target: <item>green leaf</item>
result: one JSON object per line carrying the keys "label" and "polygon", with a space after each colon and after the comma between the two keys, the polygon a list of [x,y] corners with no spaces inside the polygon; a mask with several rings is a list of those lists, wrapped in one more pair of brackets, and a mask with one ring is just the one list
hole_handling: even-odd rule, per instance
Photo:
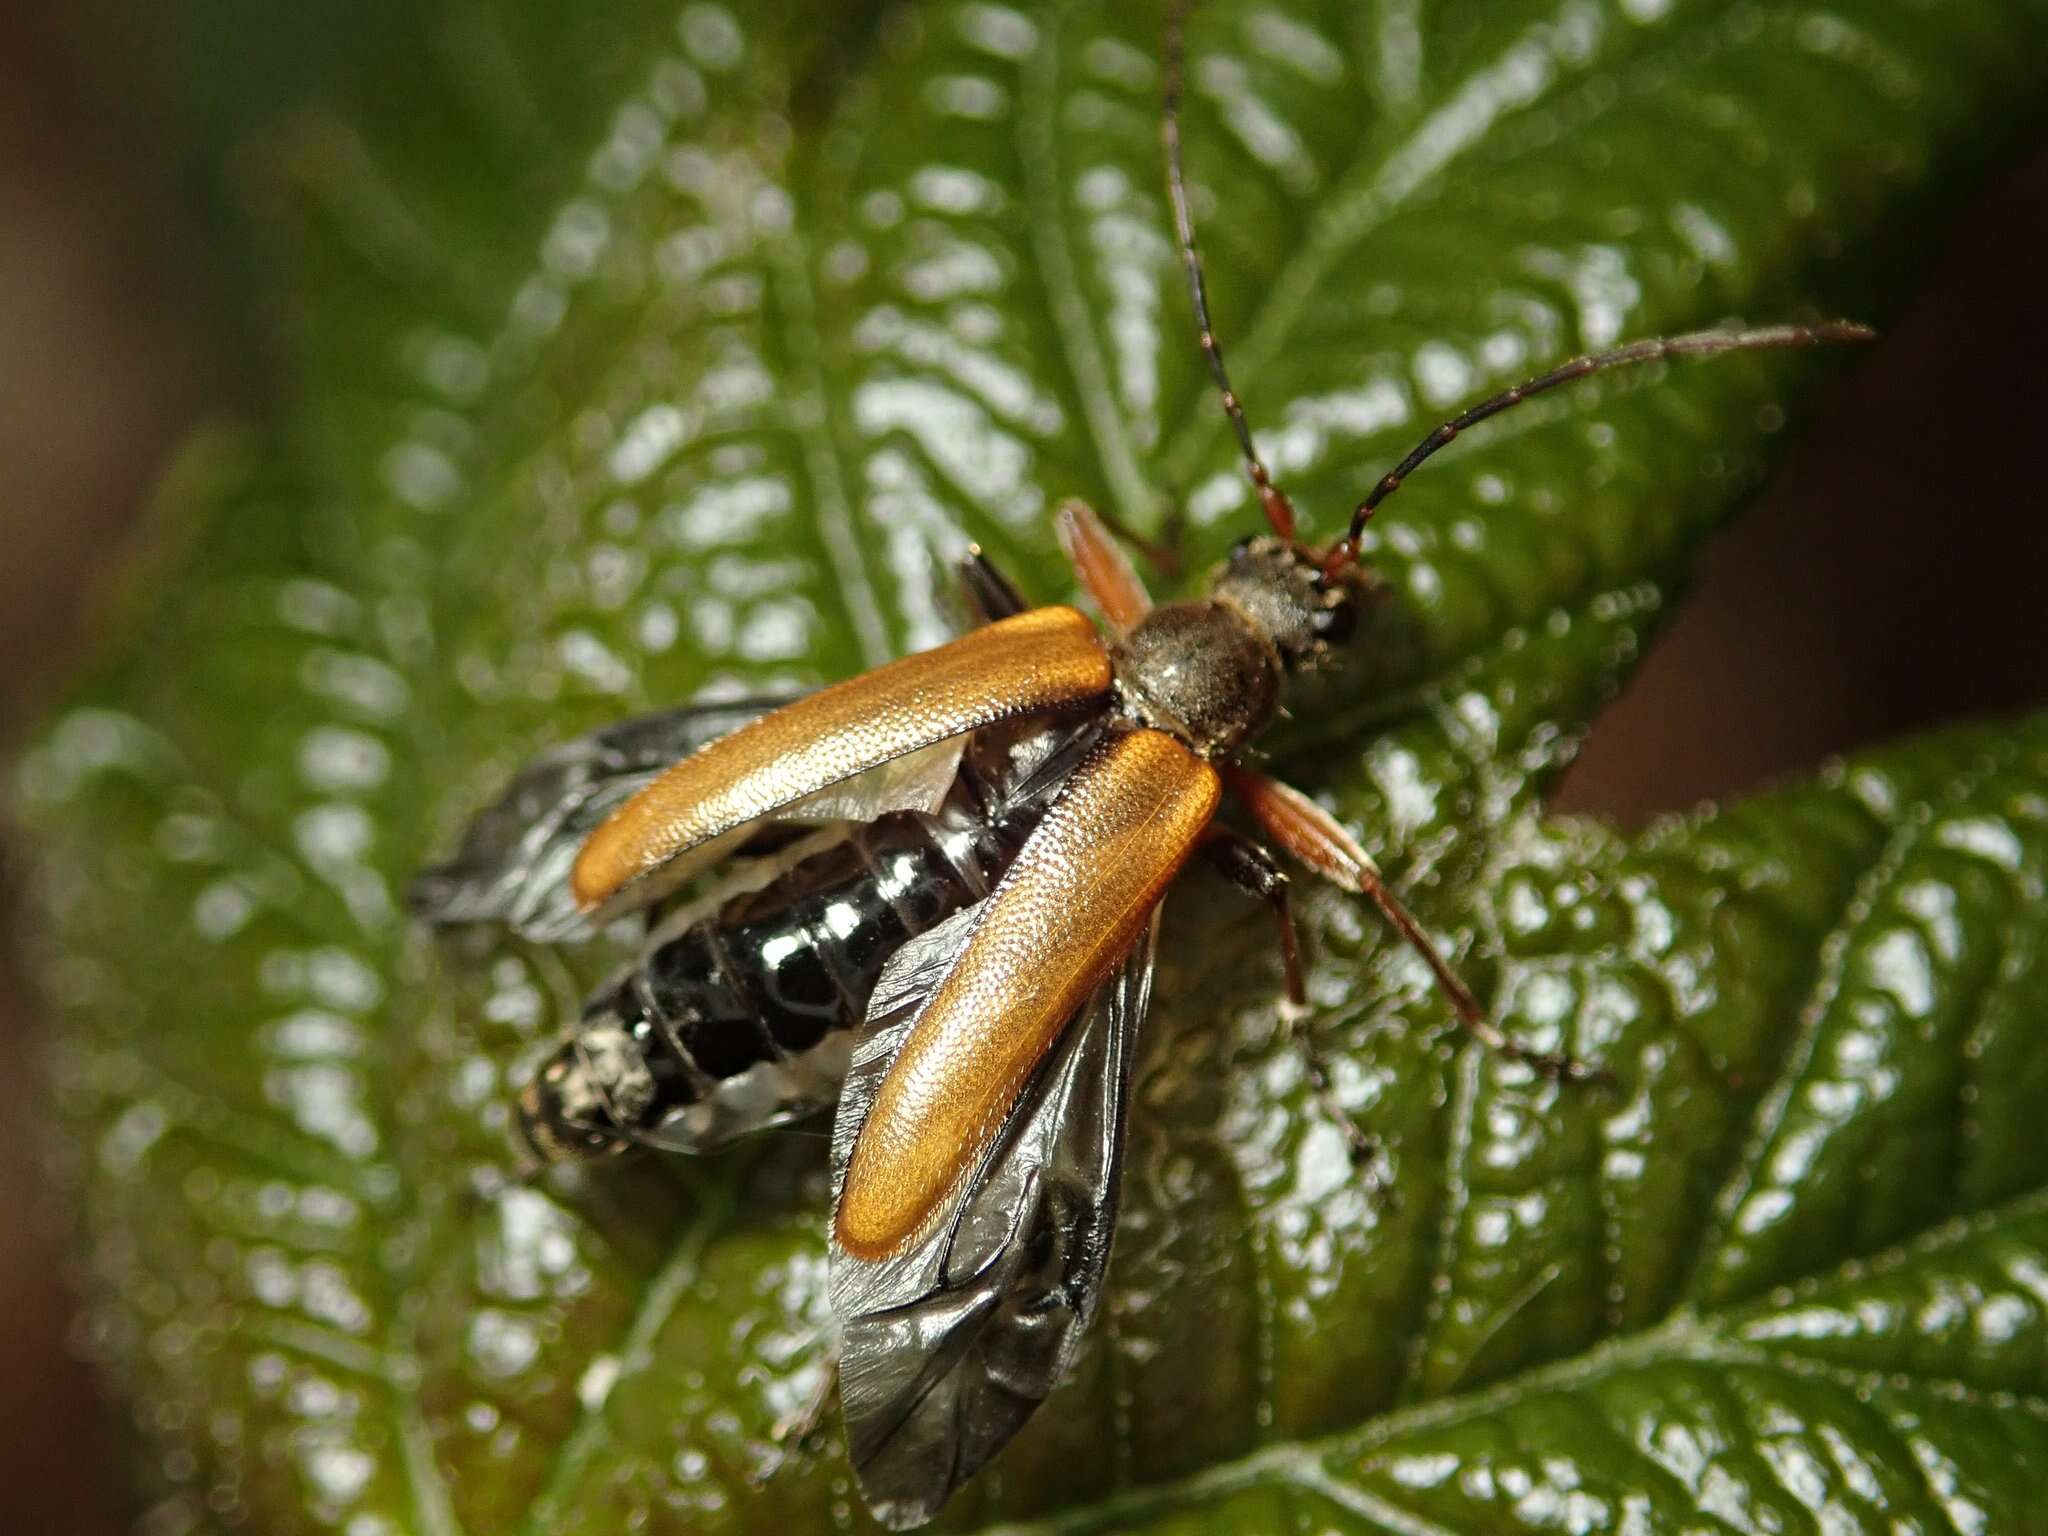
{"label": "green leaf", "polygon": [[[163,494],[180,546],[143,574],[117,654],[20,767],[16,796],[38,831],[48,990],[65,1023],[55,1066],[88,1291],[87,1339],[133,1402],[167,1528],[371,1532],[779,1531],[862,1521],[837,1449],[753,1488],[771,1432],[823,1370],[823,1139],[789,1134],[715,1161],[659,1160],[496,1194],[509,1098],[608,957],[416,932],[399,912],[401,886],[532,751],[598,722],[714,687],[814,683],[944,635],[948,552],[972,535],[1046,601],[1069,597],[1046,514],[1074,494],[1149,529],[1184,500],[1198,569],[1249,527],[1252,512],[1194,347],[1159,185],[1157,16],[1104,8],[585,6],[433,0],[241,158],[280,382],[264,419],[195,443]],[[1336,1096],[1384,1145],[1388,1186],[1376,1197],[1290,1046],[1265,927],[1201,875],[1175,895],[1130,1139],[1125,1212],[1101,1323],[1072,1380],[945,1516],[956,1528],[1424,1530],[1794,1525],[2037,1528],[2028,1468],[2048,1453],[2048,1148],[2041,1139],[2048,719],[1947,734],[1641,837],[1543,817],[1540,797],[1831,359],[1771,356],[1621,377],[1535,403],[1455,449],[1387,506],[1369,549],[1387,592],[1347,668],[1299,697],[1280,763],[1360,829],[1518,1039],[1602,1062],[1614,1089],[1557,1086],[1454,1035],[1419,966],[1346,897],[1306,895],[1315,1037],[1336,1062]],[[1827,10],[1661,0],[1316,7],[1210,0],[1192,28],[1188,150],[1223,341],[1278,474],[1322,530],[1453,405],[1586,346],[1743,315],[1886,314],[1971,174],[2034,101],[2048,15],[2034,2],[1868,0]]]}

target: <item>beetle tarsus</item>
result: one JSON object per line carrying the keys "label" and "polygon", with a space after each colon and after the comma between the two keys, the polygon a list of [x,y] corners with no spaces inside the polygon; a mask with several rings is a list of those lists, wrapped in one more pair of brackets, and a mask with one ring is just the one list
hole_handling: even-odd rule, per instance
{"label": "beetle tarsus", "polygon": [[1485,1048],[1505,1060],[1524,1066],[1541,1076],[1560,1082],[1583,1083],[1610,1090],[1618,1085],[1610,1071],[1585,1062],[1569,1054],[1538,1051],[1519,1043],[1493,1022],[1426,932],[1375,873],[1368,881],[1367,895],[1409,946],[1424,959],[1462,1029]]}
{"label": "beetle tarsus", "polygon": [[1520,1044],[1495,1024],[1422,926],[1375,870],[1360,872],[1360,887],[1402,939],[1424,960],[1463,1029],[1493,1053],[1555,1080],[1587,1083],[1612,1088],[1616,1083],[1611,1073],[1563,1053],[1540,1052]]}
{"label": "beetle tarsus", "polygon": [[1364,1128],[1338,1094],[1328,1063],[1317,1046],[1309,1028],[1309,1014],[1304,1010],[1290,1018],[1290,1042],[1302,1059],[1313,1096],[1344,1139],[1349,1163],[1376,1209],[1388,1210],[1397,1203],[1391,1180],[1391,1166],[1381,1139]]}

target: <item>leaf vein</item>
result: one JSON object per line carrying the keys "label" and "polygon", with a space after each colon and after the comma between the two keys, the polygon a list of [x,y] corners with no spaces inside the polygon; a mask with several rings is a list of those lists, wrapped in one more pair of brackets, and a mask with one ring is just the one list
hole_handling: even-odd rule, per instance
{"label": "leaf vein", "polygon": [[815,523],[867,667],[880,666],[895,654],[888,628],[855,531],[854,518],[832,433],[815,294],[811,283],[808,246],[794,229],[770,242],[771,270],[789,320],[787,330],[795,364],[794,388],[784,408],[800,447],[812,494]]}
{"label": "leaf vein", "polygon": [[560,1527],[568,1500],[589,1461],[599,1448],[605,1425],[604,1408],[625,1381],[650,1365],[652,1344],[693,1283],[707,1244],[729,1220],[736,1198],[729,1182],[702,1187],[704,1208],[676,1240],[669,1255],[648,1283],[618,1345],[619,1374],[601,1403],[583,1403],[578,1421],[556,1446],[540,1481],[540,1490],[518,1528],[528,1536],[549,1536]]}
{"label": "leaf vein", "polygon": [[[1233,370],[1242,397],[1296,331],[1312,297],[1338,261],[1419,191],[1482,141],[1505,114],[1534,107],[1560,85],[1566,53],[1551,41],[1580,5],[1569,0],[1548,21],[1525,29],[1516,43],[1447,92],[1445,103],[1421,119],[1409,133],[1376,157],[1360,159],[1318,208],[1306,236],[1262,289],[1266,296],[1233,349]],[[1216,424],[1198,406],[1171,437],[1164,459],[1172,483],[1186,483]]]}
{"label": "leaf vein", "polygon": [[1727,1259],[1726,1247],[1741,1206],[1755,1188],[1769,1154],[1794,1106],[1796,1090],[1810,1069],[1847,980],[1847,968],[1855,934],[1874,912],[1879,898],[1929,831],[1937,803],[1954,803],[1968,794],[1990,771],[1981,763],[1951,776],[1938,789],[1901,808],[1897,825],[1851,894],[1841,916],[1819,944],[1817,969],[1805,1004],[1798,1010],[1799,1028],[1774,1074],[1771,1088],[1758,1103],[1750,1136],[1736,1153],[1731,1172],[1709,1206],[1705,1229],[1690,1272],[1677,1294],[1700,1301],[1719,1264]]}
{"label": "leaf vein", "polygon": [[1153,526],[1157,507],[1148,481],[1139,464],[1090,319],[1089,306],[1068,237],[1057,141],[1059,63],[1058,43],[1073,11],[1073,0],[1063,0],[1048,18],[1024,73],[1024,89],[1015,120],[1033,247],[1048,295],[1048,306],[1072,383],[1082,402],[1082,415],[1107,482],[1116,516],[1128,527],[1143,529]]}

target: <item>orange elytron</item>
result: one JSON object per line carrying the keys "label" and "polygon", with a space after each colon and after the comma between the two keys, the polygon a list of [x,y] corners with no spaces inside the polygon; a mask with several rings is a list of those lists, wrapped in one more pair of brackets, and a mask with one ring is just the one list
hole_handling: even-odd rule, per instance
{"label": "orange elytron", "polygon": [[[1007,718],[1102,696],[1112,684],[1109,663],[1087,618],[1073,608],[1052,606],[1004,618],[939,649],[909,657],[784,707],[674,764],[600,825],[581,849],[571,873],[572,893],[584,909],[605,907],[644,879],[670,890],[710,860],[689,857],[716,840],[794,802],[917,751]],[[644,905],[650,894],[634,891],[635,904]]]}
{"label": "orange elytron", "polygon": [[1215,770],[1165,733],[1142,728],[1110,734],[1076,770],[1020,859],[996,889],[955,965],[919,1016],[862,1124],[834,1216],[833,1237],[839,1249],[858,1260],[886,1259],[914,1240],[943,1209],[965,1173],[977,1166],[1060,1031],[1130,949],[1218,807],[1220,788]]}

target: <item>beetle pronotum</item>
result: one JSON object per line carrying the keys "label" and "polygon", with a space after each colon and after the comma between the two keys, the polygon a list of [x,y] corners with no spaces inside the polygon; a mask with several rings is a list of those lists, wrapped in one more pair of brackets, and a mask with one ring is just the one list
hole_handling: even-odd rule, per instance
{"label": "beetle pronotum", "polygon": [[1344,534],[1320,551],[1298,542],[1294,509],[1263,463],[1214,334],[1181,158],[1182,2],[1167,19],[1163,124],[1172,218],[1204,355],[1270,531],[1238,545],[1198,598],[1157,605],[1100,519],[1077,501],[1060,508],[1057,535],[1110,633],[1070,606],[1026,609],[1008,582],[974,551],[962,568],[980,626],[957,640],[791,702],[681,710],[604,731],[539,759],[471,832],[455,862],[422,878],[417,905],[436,921],[506,920],[543,937],[649,905],[718,866],[726,877],[657,923],[638,962],[605,988],[520,1101],[533,1154],[549,1163],[650,1144],[697,1151],[837,1101],[830,1271],[849,1450],[867,1502],[888,1524],[919,1524],[1007,1440],[1060,1378],[1093,1312],[1113,1232],[1132,1041],[1148,1008],[1157,907],[1184,863],[1200,849],[1277,913],[1291,994],[1301,995],[1285,876],[1271,853],[1216,823],[1227,794],[1271,842],[1312,872],[1368,899],[1428,964],[1455,1016],[1490,1045],[1562,1076],[1578,1064],[1521,1052],[1505,1038],[1346,828],[1308,797],[1245,763],[1244,750],[1274,719],[1290,676],[1329,663],[1353,630],[1361,601],[1360,536],[1368,518],[1411,472],[1465,429],[1546,390],[1602,369],[1657,359],[1868,338],[1853,324],[1709,331],[1644,341],[1572,361],[1469,409],[1426,436],[1354,509]]}

